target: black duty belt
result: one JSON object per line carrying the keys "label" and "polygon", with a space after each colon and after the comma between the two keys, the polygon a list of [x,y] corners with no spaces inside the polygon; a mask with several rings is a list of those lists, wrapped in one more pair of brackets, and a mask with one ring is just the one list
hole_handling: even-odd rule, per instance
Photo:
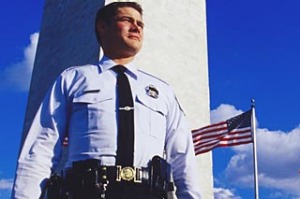
{"label": "black duty belt", "polygon": [[81,164],[77,164],[73,165],[73,168],[67,170],[66,173],[66,178],[75,178],[74,180],[77,178],[82,178],[80,177],[86,178],[83,176],[93,176],[94,180],[96,181],[100,181],[107,180],[110,182],[124,182],[139,183],[143,183],[148,184],[149,182],[149,169],[147,168],[143,168],[133,167],[127,166],[123,167],[120,165],[114,166],[96,165],[94,161],[92,160],[89,162],[85,161]]}
{"label": "black duty belt", "polygon": [[80,176],[89,175],[89,174],[97,176],[102,180],[107,180],[111,182],[122,182],[143,183],[148,183],[149,179],[149,172],[147,168],[129,167],[123,167],[119,165],[115,166],[102,166],[104,165],[93,168],[88,168],[85,170],[79,170],[73,169],[67,170],[66,176],[67,178],[73,176]]}
{"label": "black duty belt", "polygon": [[87,193],[91,195],[91,198],[100,198],[97,196],[101,195],[101,198],[105,198],[107,188],[114,190],[112,187],[132,187],[145,188],[150,194],[159,198],[167,198],[167,192],[173,190],[173,184],[170,180],[170,166],[165,160],[157,156],[154,156],[151,161],[149,168],[143,168],[115,165],[117,166],[107,166],[101,165],[99,160],[94,159],[90,159],[82,161],[74,162],[71,168],[63,171],[61,175],[56,174],[52,175],[48,182],[47,189],[47,194],[49,199],[66,199],[73,198],[71,199],[86,198]]}

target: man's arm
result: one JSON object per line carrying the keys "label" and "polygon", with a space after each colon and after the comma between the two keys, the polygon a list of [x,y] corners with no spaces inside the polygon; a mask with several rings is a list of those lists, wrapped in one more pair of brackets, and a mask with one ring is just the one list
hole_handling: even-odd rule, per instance
{"label": "man's arm", "polygon": [[57,164],[60,158],[62,144],[62,140],[65,134],[67,109],[63,88],[62,79],[60,76],[57,80],[47,94],[40,106],[37,112],[24,142],[18,161],[14,185],[12,193],[12,198],[21,199],[35,199],[39,198],[52,171]]}
{"label": "man's arm", "polygon": [[173,176],[176,187],[176,194],[179,199],[201,199],[199,175],[200,171],[196,167],[196,162],[192,139],[190,128],[187,124],[186,118],[179,105],[174,95],[172,100],[170,98],[169,111],[167,118],[167,129],[166,148],[167,160],[171,165],[173,173]]}

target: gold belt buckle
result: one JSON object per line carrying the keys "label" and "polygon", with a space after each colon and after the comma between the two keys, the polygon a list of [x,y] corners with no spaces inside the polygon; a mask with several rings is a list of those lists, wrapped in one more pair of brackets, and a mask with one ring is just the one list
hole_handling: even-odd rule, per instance
{"label": "gold belt buckle", "polygon": [[117,167],[117,176],[116,181],[120,182],[121,180],[128,181],[132,181],[136,183],[140,183],[142,182],[141,179],[137,179],[137,177],[136,179],[138,170],[136,167],[131,168],[133,167],[124,167],[122,168],[119,164]]}

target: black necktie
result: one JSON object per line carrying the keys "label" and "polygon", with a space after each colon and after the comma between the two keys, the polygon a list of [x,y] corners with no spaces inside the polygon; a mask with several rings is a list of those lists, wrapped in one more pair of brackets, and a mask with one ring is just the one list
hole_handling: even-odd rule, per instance
{"label": "black necktie", "polygon": [[117,153],[116,164],[124,166],[133,166],[134,141],[134,117],[133,102],[132,95],[128,79],[124,72],[128,69],[121,65],[117,65],[112,68],[117,74],[117,92],[118,122],[118,126]]}

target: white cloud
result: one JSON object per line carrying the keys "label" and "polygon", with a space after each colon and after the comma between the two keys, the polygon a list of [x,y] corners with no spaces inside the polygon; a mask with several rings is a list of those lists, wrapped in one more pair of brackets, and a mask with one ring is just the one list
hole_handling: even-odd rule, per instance
{"label": "white cloud", "polygon": [[2,90],[7,89],[12,90],[23,91],[27,91],[29,88],[31,77],[36,51],[38,41],[39,33],[33,33],[30,37],[30,43],[24,50],[23,60],[17,63],[11,65],[5,68],[5,70],[0,72],[0,77],[1,81],[0,88]]}
{"label": "white cloud", "polygon": [[241,197],[235,195],[234,192],[234,191],[228,189],[220,188],[214,188],[214,199],[241,199]]}
{"label": "white cloud", "polygon": [[[289,132],[277,131],[271,131],[265,128],[257,128],[257,149],[259,181],[259,186],[262,187],[279,191],[287,195],[290,195],[296,197],[300,197],[299,191],[300,183],[300,176],[298,172],[300,168],[300,157],[299,153],[300,149],[300,126],[299,126]],[[236,147],[232,147],[235,153],[229,162],[225,171],[226,180],[230,183],[245,187],[253,187],[253,167],[252,144],[244,145]],[[236,110],[233,106],[224,104],[212,111],[212,117],[219,115],[225,115],[231,113],[237,113],[241,110]]]}
{"label": "white cloud", "polygon": [[13,183],[13,179],[0,179],[0,190],[8,190],[12,189]]}
{"label": "white cloud", "polygon": [[218,122],[223,121],[230,118],[240,114],[244,111],[240,110],[236,110],[236,108],[234,106],[226,104],[221,104],[220,106],[210,112],[211,118],[211,123],[214,123]]}

